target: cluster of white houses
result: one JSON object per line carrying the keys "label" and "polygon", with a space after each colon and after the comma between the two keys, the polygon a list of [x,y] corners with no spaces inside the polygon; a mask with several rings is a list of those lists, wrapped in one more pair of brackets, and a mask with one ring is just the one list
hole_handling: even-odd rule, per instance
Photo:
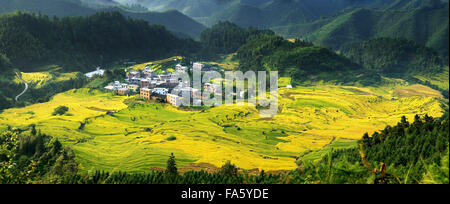
{"label": "cluster of white houses", "polygon": [[[126,83],[120,83],[118,80],[103,88],[113,91],[120,95],[129,95],[138,94],[141,98],[149,100],[158,100],[163,101],[175,106],[180,106],[182,103],[182,94],[186,94],[187,91],[191,96],[191,98],[202,98],[201,90],[195,89],[184,83],[180,79],[178,74],[155,74],[151,68],[145,67],[144,71],[131,71],[127,73]],[[219,91],[219,87],[210,83],[205,83],[202,88],[212,93]],[[177,73],[186,73],[189,69],[189,67],[177,64],[175,68]],[[197,69],[205,72],[205,65],[201,63],[194,63],[191,69]],[[170,94],[172,93],[180,93],[178,94]]]}

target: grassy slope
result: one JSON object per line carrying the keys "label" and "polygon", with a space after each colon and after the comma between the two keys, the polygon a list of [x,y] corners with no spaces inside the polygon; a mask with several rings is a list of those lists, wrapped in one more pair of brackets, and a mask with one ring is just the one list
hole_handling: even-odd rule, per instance
{"label": "grassy slope", "polygon": [[[229,159],[244,169],[258,168],[268,170],[296,169],[295,158],[307,152],[312,152],[314,157],[315,151],[329,145],[333,141],[338,143],[332,145],[345,146],[350,142],[360,138],[363,133],[376,131],[388,125],[395,125],[401,116],[405,115],[411,120],[416,113],[440,116],[443,110],[436,99],[429,97],[411,97],[397,98],[393,95],[395,87],[365,88],[323,85],[312,87],[299,87],[295,89],[280,89],[281,113],[273,118],[261,118],[255,107],[218,107],[202,111],[185,111],[166,105],[140,102],[128,107],[123,102],[125,98],[86,89],[73,90],[56,96],[49,103],[37,104],[19,109],[9,109],[0,114],[0,128],[4,128],[8,125],[26,129],[28,124],[35,124],[42,132],[59,138],[64,144],[72,146],[77,156],[81,171],[96,170],[145,172],[152,167],[165,167],[167,156],[172,152],[176,154],[179,167],[188,167],[192,163],[207,163],[219,166]],[[53,109],[61,104],[69,107],[69,116],[51,116]],[[105,115],[107,110],[118,111],[112,116]],[[85,119],[89,119],[84,128],[79,129],[80,125]],[[177,140],[169,141],[165,139],[174,135]]]}
{"label": "grassy slope", "polygon": [[[56,68],[49,71],[39,72],[32,72],[24,73],[26,72],[21,72],[21,76],[24,81],[28,83],[31,87],[32,88],[40,88],[51,82],[61,82],[66,81],[77,78],[77,76],[78,72],[64,73],[62,73],[54,72],[59,70],[60,68],[56,67]],[[23,82],[16,78],[15,77],[14,82],[19,84]]]}
{"label": "grassy slope", "polygon": [[414,77],[424,82],[428,81],[429,82],[434,85],[438,86],[440,89],[447,90],[449,89],[449,68],[450,67],[446,66],[443,72],[438,74],[435,74],[427,76],[423,75],[418,75]]}

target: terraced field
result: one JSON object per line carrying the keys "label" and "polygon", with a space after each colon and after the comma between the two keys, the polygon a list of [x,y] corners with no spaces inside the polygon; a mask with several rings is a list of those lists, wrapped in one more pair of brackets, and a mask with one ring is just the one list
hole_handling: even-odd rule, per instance
{"label": "terraced field", "polygon": [[[39,129],[44,133],[57,137],[66,144],[72,144],[91,137],[78,131],[81,124],[87,118],[96,117],[106,113],[106,111],[114,111],[123,109],[127,107],[123,102],[125,98],[124,97],[114,96],[108,93],[102,93],[98,91],[90,91],[87,89],[78,89],[56,95],[51,101],[44,103],[36,104],[22,108],[14,108],[3,111],[0,115],[0,129],[4,129],[8,127],[17,127],[23,129],[27,129],[30,124],[36,124],[38,129]],[[69,111],[64,116],[53,116],[52,114],[55,108],[62,105],[69,107]]]}
{"label": "terraced field", "polygon": [[[366,88],[323,85],[324,86],[299,87],[292,89],[281,88],[279,94],[280,113],[272,118],[262,118],[254,106],[233,107],[221,106],[200,111],[178,109],[168,105],[146,102],[133,97],[127,98],[85,89],[74,90],[57,95],[48,103],[38,104],[19,109],[9,109],[0,114],[0,128],[15,127],[26,129],[28,125],[35,124],[42,132],[59,138],[64,144],[72,147],[75,152],[82,171],[96,170],[141,172],[150,171],[151,167],[165,167],[168,156],[172,152],[176,155],[178,167],[191,169],[195,166],[220,166],[228,160],[247,170],[258,168],[270,171],[296,169],[296,157],[302,156],[311,160],[319,158],[322,153],[321,149],[330,147],[343,148],[356,145],[355,141],[361,138],[364,133],[378,131],[388,125],[395,125],[404,114],[412,121],[415,114],[428,114],[435,117],[441,116],[444,110],[439,100],[434,97],[408,96],[397,97],[393,87]],[[51,116],[53,109],[61,104],[69,107],[69,114],[62,116]],[[114,114],[106,114],[107,110]]]}
{"label": "terraced field", "polygon": [[238,53],[234,53],[232,54],[221,56],[221,60],[212,62],[202,62],[213,66],[217,66],[222,68],[225,70],[234,70],[238,68],[239,67],[239,63],[237,60],[233,59],[237,54]]}
{"label": "terraced field", "polygon": [[177,61],[183,59],[181,56],[177,56],[173,57],[157,61],[155,61],[139,64],[133,66],[133,69],[136,70],[144,70],[146,66],[148,66],[154,70],[155,72],[159,67],[160,69],[162,65],[166,63],[170,63],[174,61]]}
{"label": "terraced field", "polygon": [[441,89],[448,90],[449,88],[449,68],[450,67],[446,66],[443,71],[442,73],[436,74],[429,76],[421,76],[419,75],[414,77],[424,82],[427,81],[434,85],[438,86]]}
{"label": "terraced field", "polygon": [[[66,81],[77,78],[77,72],[66,73],[62,73],[50,71],[44,71],[42,72],[28,72],[30,73],[21,72],[21,76],[23,80],[30,84],[33,88],[40,88],[50,82],[59,82]],[[21,83],[21,82],[17,77],[14,81],[17,83]]]}

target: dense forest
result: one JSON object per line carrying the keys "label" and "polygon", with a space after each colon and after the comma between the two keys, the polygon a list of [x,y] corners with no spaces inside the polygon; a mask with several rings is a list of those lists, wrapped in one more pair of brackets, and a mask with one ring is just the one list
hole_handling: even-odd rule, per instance
{"label": "dense forest", "polygon": [[[314,46],[312,43],[298,39],[293,42],[286,40],[281,37],[274,35],[260,35],[250,38],[246,44],[239,48],[237,56],[240,63],[240,69],[244,71],[251,70],[277,70],[281,76],[288,76],[292,77],[294,83],[300,83],[307,80],[313,80],[318,81],[323,80],[330,81],[337,80],[337,82],[350,83],[359,82],[365,84],[377,83],[380,79],[379,74],[368,74],[368,70],[364,70],[361,66],[352,62],[348,59],[337,54],[331,50],[323,47]],[[359,79],[351,76],[361,75]]]}
{"label": "dense forest", "polygon": [[116,3],[104,4],[100,6],[93,1],[77,0],[0,0],[0,14],[17,11],[24,11],[32,13],[40,13],[51,16],[55,15],[60,18],[65,17],[84,17],[92,15],[98,12],[109,12],[113,11],[118,12],[127,17],[144,20],[151,24],[164,25],[167,29],[176,34],[182,36],[188,36],[196,39],[200,33],[205,27],[205,26],[175,10],[157,12],[143,11],[142,8],[131,5],[120,5]]}
{"label": "dense forest", "polygon": [[205,30],[200,34],[200,40],[203,46],[203,50],[201,54],[202,57],[210,56],[211,57],[216,57],[220,54],[228,54],[236,52],[241,46],[245,44],[250,37],[255,36],[267,34],[271,35],[275,35],[274,31],[268,30],[260,30],[255,28],[251,28],[245,29],[240,27],[234,24],[227,21],[225,22],[220,22],[212,27]]}
{"label": "dense forest", "polygon": [[291,76],[294,83],[300,84],[305,81],[333,81],[338,83],[370,85],[378,84],[381,80],[381,75],[389,75],[402,78],[417,84],[417,80],[410,80],[414,74],[434,74],[442,72],[446,60],[433,49],[404,38],[376,38],[360,43],[349,44],[341,48],[340,55],[330,49],[316,45],[303,39],[287,40],[268,30],[259,30],[255,28],[246,29],[229,22],[221,22],[206,30],[201,33],[202,51],[200,55],[205,58],[213,58],[220,54],[227,54],[237,52],[236,59],[240,64],[240,70],[244,71],[251,70],[277,70],[283,76]]}
{"label": "dense forest", "polygon": [[51,71],[52,78],[56,78],[63,72],[73,71],[78,72],[85,72],[92,71],[96,66],[109,67],[127,61],[142,61],[176,55],[182,55],[187,56],[200,50],[200,44],[190,39],[179,39],[166,30],[163,26],[155,25],[148,25],[146,21],[127,18],[117,12],[103,12],[87,17],[65,17],[60,19],[56,17],[48,17],[44,15],[17,12],[13,13],[0,15],[0,110],[12,107],[23,106],[34,103],[47,101],[55,94],[75,88],[80,88],[86,85],[86,79],[81,73],[71,76],[69,80],[50,81],[39,87],[29,84],[31,91],[27,91],[18,102],[12,99],[24,89],[24,85],[14,82],[15,72],[30,72],[41,71],[50,65],[56,64],[63,69],[56,71]]}
{"label": "dense forest", "polygon": [[[0,183],[53,183],[76,184],[216,184],[276,184],[287,183],[294,184],[331,183],[335,184],[352,183],[389,184],[414,183],[449,183],[449,156],[448,152],[449,144],[449,120],[448,113],[441,118],[422,117],[416,116],[413,123],[408,122],[404,116],[394,128],[389,126],[380,132],[376,132],[371,136],[365,134],[359,142],[360,147],[331,150],[320,160],[313,163],[300,159],[296,162],[299,166],[297,170],[284,173],[266,173],[262,171],[257,175],[239,169],[230,162],[225,163],[219,171],[211,173],[204,171],[191,171],[179,174],[176,163],[176,155],[169,155],[166,171],[154,171],[149,173],[101,172],[77,173],[77,166],[72,152],[69,147],[63,148],[57,140],[42,134],[32,124],[28,130],[11,129],[0,134]],[[8,168],[11,164],[15,168]]]}
{"label": "dense forest", "polygon": [[365,159],[371,163],[382,162],[386,164],[387,168],[392,168],[392,174],[404,175],[413,183],[420,182],[427,167],[426,165],[432,164],[441,165],[441,159],[446,153],[448,157],[449,131],[449,119],[447,114],[441,119],[437,119],[427,116],[422,117],[416,116],[413,122],[408,122],[404,116],[394,128],[389,126],[380,132],[376,132],[370,138],[366,133],[360,142],[365,155]]}
{"label": "dense forest", "polygon": [[343,54],[353,61],[364,66],[366,68],[385,74],[409,74],[432,73],[438,73],[442,71],[443,64],[437,52],[432,49],[425,46],[409,40],[401,38],[394,39],[390,38],[376,38],[342,50]]}
{"label": "dense forest", "polygon": [[124,60],[154,59],[179,54],[187,54],[196,49],[197,45],[194,41],[187,39],[178,39],[166,30],[163,26],[155,25],[150,25],[145,21],[126,18],[118,12],[101,12],[85,18],[79,17],[50,18],[44,15],[36,15],[19,12],[0,16],[0,53],[4,54],[15,67],[23,71],[31,71],[34,67],[51,64],[59,64],[66,70],[73,70],[85,72],[91,70],[96,66],[101,66]]}
{"label": "dense forest", "polygon": [[77,173],[78,166],[74,159],[75,155],[69,147],[64,148],[58,140],[40,133],[34,126],[30,126],[29,134],[20,134],[21,130],[15,129],[10,129],[9,131],[0,133],[0,183],[28,183],[45,178],[50,178]]}
{"label": "dense forest", "polygon": [[11,65],[9,60],[5,55],[0,53],[0,73],[3,73],[11,69]]}

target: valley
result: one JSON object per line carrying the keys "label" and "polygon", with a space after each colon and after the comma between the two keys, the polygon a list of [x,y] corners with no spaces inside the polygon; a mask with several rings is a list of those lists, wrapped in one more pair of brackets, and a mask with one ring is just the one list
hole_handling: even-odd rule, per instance
{"label": "valley", "polygon": [[[177,156],[179,167],[184,168],[207,164],[219,167],[227,161],[231,161],[241,168],[248,170],[256,169],[270,171],[297,169],[296,160],[299,156],[307,158],[331,144],[346,148],[355,146],[355,141],[360,139],[365,132],[372,133],[382,129],[388,125],[395,125],[403,115],[412,121],[416,114],[440,117],[448,107],[440,102],[444,98],[439,94],[419,96],[408,92],[397,93],[409,87],[406,83],[381,87],[361,87],[328,85],[324,84],[309,87],[281,88],[279,92],[279,114],[272,118],[261,118],[254,106],[234,107],[221,106],[202,110],[190,110],[143,100],[136,96],[116,96],[110,93],[103,93],[97,90],[77,89],[56,95],[51,101],[22,108],[9,109],[0,114],[1,129],[5,130],[8,126],[27,131],[32,123],[44,134],[55,136],[66,146],[71,147],[75,152],[80,172],[101,170],[105,171],[150,172],[151,167],[164,168],[167,156],[172,152]],[[52,110],[61,104],[70,108],[64,116],[51,116]]]}

